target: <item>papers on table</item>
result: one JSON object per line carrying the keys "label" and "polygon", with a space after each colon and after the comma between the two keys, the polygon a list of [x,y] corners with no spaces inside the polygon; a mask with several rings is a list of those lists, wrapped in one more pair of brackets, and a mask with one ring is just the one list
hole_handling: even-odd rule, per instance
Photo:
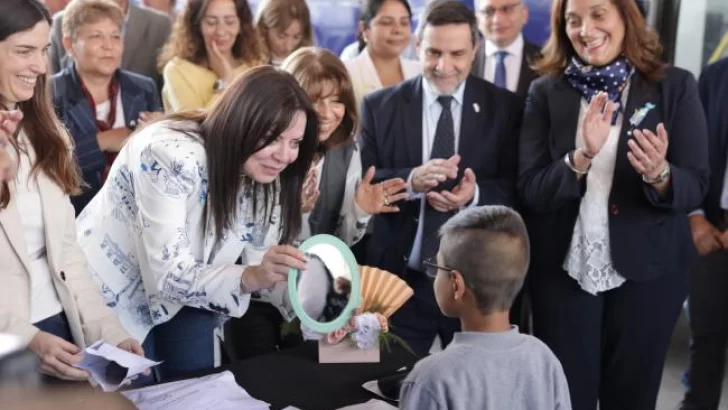
{"label": "papers on table", "polygon": [[152,386],[140,389],[121,392],[140,410],[161,410],[165,409],[186,410],[212,409],[219,410],[270,410],[270,404],[253,398],[242,388],[238,386],[231,372],[227,371],[207,376],[200,378]]}
{"label": "papers on table", "polygon": [[132,380],[133,378],[161,362],[155,362],[105,343],[102,340],[84,349],[84,359],[74,366],[76,367],[85,370],[89,373],[92,385],[100,385],[104,392],[110,392],[115,391]]}
{"label": "papers on table", "polygon": [[[397,408],[383,401],[376,399],[372,399],[367,402],[343,407],[337,410],[397,410]],[[282,410],[301,410],[296,407],[290,406]]]}
{"label": "papers on table", "polygon": [[397,410],[397,408],[383,401],[376,399],[372,399],[367,402],[349,406],[338,409],[340,410]]}

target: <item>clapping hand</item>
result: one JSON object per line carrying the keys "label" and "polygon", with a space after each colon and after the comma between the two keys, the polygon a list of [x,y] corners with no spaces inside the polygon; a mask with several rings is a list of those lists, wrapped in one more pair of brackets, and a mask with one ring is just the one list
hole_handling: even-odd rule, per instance
{"label": "clapping hand", "polygon": [[630,162],[637,172],[651,179],[658,178],[665,169],[666,165],[666,157],[668,145],[668,136],[663,123],[660,123],[657,127],[657,135],[646,129],[641,131],[636,129],[633,131],[634,139],[629,140],[628,143],[630,150],[627,155]]}
{"label": "clapping hand", "polygon": [[19,124],[23,117],[22,112],[16,110],[14,111],[0,111],[0,183],[2,182],[11,180],[14,176],[15,172],[15,163],[9,151],[11,145],[10,140],[16,131]]}
{"label": "clapping hand", "polygon": [[318,181],[316,167],[312,166],[309,170],[305,179],[302,192],[302,213],[308,213],[312,211],[315,206],[320,193],[318,189]]}
{"label": "clapping hand", "polygon": [[453,179],[457,178],[458,170],[458,165],[460,161],[460,156],[456,154],[447,159],[431,159],[420,166],[414,169],[411,180],[412,188],[413,192],[427,192],[449,179]]}
{"label": "clapping hand", "polygon": [[439,192],[431,191],[426,194],[428,202],[434,209],[440,212],[449,212],[454,211],[472,202],[475,194],[476,182],[476,177],[472,169],[467,168],[464,173],[463,177],[458,185],[454,187],[452,191],[443,191]]}
{"label": "clapping hand", "polygon": [[356,191],[355,196],[356,204],[365,212],[370,215],[385,213],[399,212],[399,207],[393,204],[407,198],[406,185],[406,181],[400,178],[394,178],[373,185],[371,182],[375,174],[375,167],[370,167],[365,174]]}
{"label": "clapping hand", "polygon": [[616,108],[616,104],[608,99],[608,95],[604,92],[600,92],[593,97],[585,111],[580,130],[584,141],[583,151],[587,156],[592,158],[598,154],[606,141],[610,131],[613,114]]}

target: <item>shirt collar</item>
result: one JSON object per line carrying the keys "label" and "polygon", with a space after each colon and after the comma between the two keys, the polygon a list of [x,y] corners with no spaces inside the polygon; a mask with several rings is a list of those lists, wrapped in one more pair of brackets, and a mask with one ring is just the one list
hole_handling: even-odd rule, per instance
{"label": "shirt collar", "polygon": [[448,347],[448,349],[460,346],[478,346],[493,349],[508,349],[513,348],[524,342],[529,337],[520,334],[517,326],[511,326],[511,330],[499,332],[459,332],[455,333],[452,342]]}
{"label": "shirt collar", "polygon": [[488,58],[492,57],[496,52],[501,51],[506,51],[509,55],[516,56],[520,57],[523,53],[524,41],[523,37],[521,33],[520,33],[513,42],[505,48],[501,48],[491,41],[487,39],[485,41],[485,53]]}
{"label": "shirt collar", "polygon": [[[422,86],[423,84],[424,102],[424,107],[429,108],[432,104],[437,102],[437,98],[441,95],[429,82],[429,80],[423,77]],[[451,95],[455,101],[460,105],[464,104],[463,103],[465,84],[467,81],[467,77],[466,80],[461,83]]]}

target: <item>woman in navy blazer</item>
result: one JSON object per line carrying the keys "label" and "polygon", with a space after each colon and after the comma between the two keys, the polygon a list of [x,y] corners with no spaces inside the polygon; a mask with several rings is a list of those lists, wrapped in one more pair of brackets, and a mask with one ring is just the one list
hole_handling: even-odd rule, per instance
{"label": "woman in navy blazer", "polygon": [[555,0],[552,7],[551,36],[536,67],[543,76],[530,87],[520,139],[518,191],[530,214],[529,228],[532,245],[532,268],[529,280],[533,304],[534,333],[548,345],[562,362],[570,387],[573,408],[577,410],[612,409],[654,409],[670,337],[687,292],[689,265],[695,254],[686,214],[699,206],[708,186],[707,130],[695,79],[686,71],[665,65],[660,59],[662,48],[655,33],[647,27],[634,0]]}
{"label": "woman in navy blazer", "polygon": [[51,80],[54,106],[59,117],[74,138],[76,154],[85,184],[81,194],[71,198],[77,215],[81,212],[103,185],[105,174],[119,151],[132,131],[142,122],[149,120],[162,109],[156,85],[152,79],[120,69],[123,47],[121,34],[125,15],[116,4],[109,0],[83,0],[70,5],[64,10],[63,33],[63,43],[69,55],[73,57],[74,63],[53,76]]}

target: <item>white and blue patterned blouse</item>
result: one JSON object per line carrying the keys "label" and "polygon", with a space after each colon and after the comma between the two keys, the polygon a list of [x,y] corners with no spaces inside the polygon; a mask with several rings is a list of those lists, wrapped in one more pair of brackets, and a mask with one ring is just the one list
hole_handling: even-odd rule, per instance
{"label": "white and blue patterned blouse", "polygon": [[[280,208],[276,205],[272,212],[259,211],[255,216],[252,209],[252,194],[243,190],[238,198],[238,214],[231,229],[225,231],[221,240],[215,241],[214,223],[205,223],[208,175],[205,149],[200,141],[170,127],[189,129],[192,135],[197,135],[195,123],[166,121],[150,125],[131,138],[116,159],[104,186],[78,218],[78,241],[87,258],[94,277],[101,289],[107,304],[117,312],[124,327],[137,340],[143,341],[154,326],[169,321],[184,305],[220,313],[222,318],[243,316],[249,304],[250,295],[241,293],[240,282],[243,266],[234,264],[241,257],[243,265],[259,264],[267,248],[278,243],[280,232],[278,223]],[[261,195],[257,203],[265,203]]]}

